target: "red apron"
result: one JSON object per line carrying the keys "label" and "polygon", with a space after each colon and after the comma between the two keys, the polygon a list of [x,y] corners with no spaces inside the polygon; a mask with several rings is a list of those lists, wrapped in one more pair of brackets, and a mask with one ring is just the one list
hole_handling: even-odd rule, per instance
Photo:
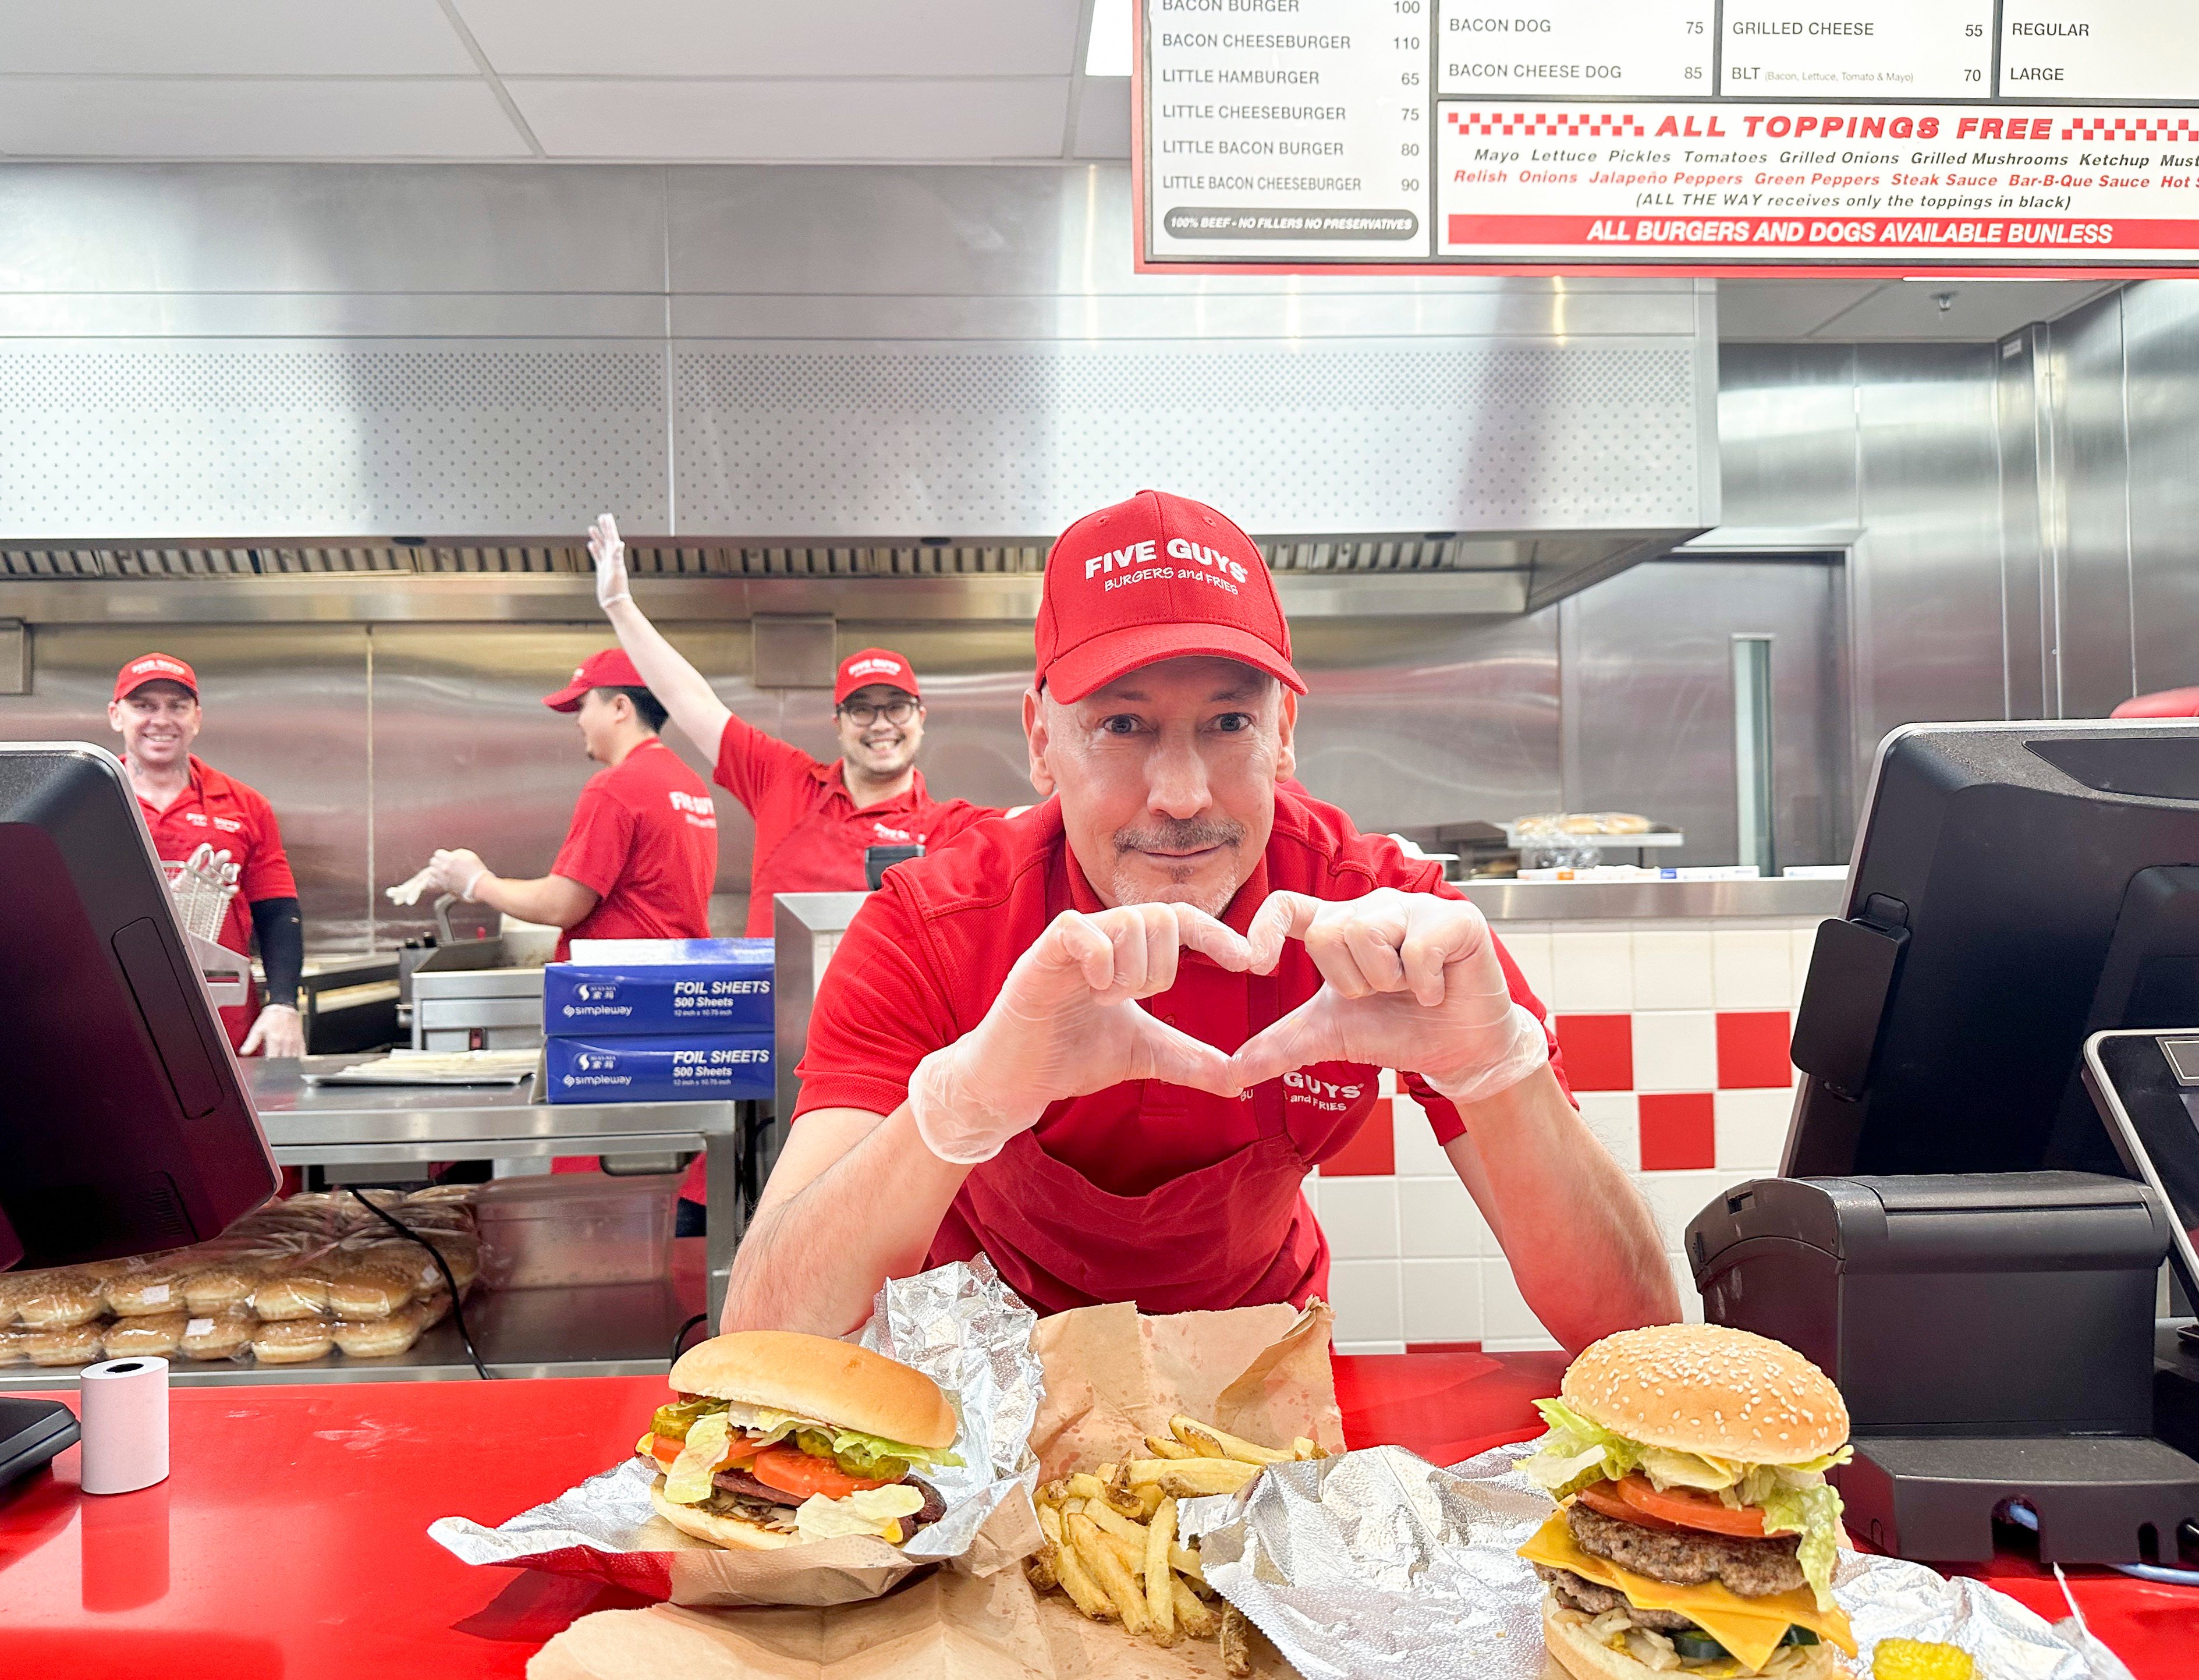
{"label": "red apron", "polygon": [[[1045,1152],[1034,1129],[1018,1134],[995,1158],[973,1169],[933,1241],[928,1264],[986,1253],[1007,1283],[1042,1314],[1103,1302],[1131,1301],[1148,1315],[1289,1302],[1298,1305],[1327,1289],[1326,1252],[1301,1186],[1310,1168],[1286,1129],[1281,1081],[1269,1081],[1251,1094],[1258,1133],[1255,1140],[1222,1159],[1134,1196],[1114,1195]],[[1253,977],[1248,989],[1248,1036],[1278,1018],[1273,977]],[[1173,1087],[1148,1081],[1144,1113],[1165,1124]]]}

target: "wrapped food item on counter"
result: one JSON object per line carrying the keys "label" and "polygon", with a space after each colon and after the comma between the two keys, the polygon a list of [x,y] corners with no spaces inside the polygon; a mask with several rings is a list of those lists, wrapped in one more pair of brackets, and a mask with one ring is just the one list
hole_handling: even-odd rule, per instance
{"label": "wrapped food item on counter", "polygon": [[363,1358],[394,1356],[410,1350],[427,1327],[426,1309],[416,1303],[382,1317],[354,1321],[338,1319],[332,1327],[335,1343],[347,1356]]}
{"label": "wrapped food item on counter", "polygon": [[168,1357],[178,1353],[189,1319],[187,1312],[180,1310],[163,1313],[137,1315],[114,1321],[104,1327],[103,1356],[114,1359],[133,1356]]}
{"label": "wrapped food item on counter", "polygon": [[452,1298],[447,1290],[440,1288],[420,1298],[413,1304],[413,1310],[421,1314],[423,1331],[440,1323],[450,1312]]}
{"label": "wrapped food item on counter", "polygon": [[303,1362],[324,1356],[334,1350],[335,1345],[332,1323],[324,1318],[311,1317],[259,1323],[252,1333],[250,1346],[254,1357],[261,1363],[271,1364]]}
{"label": "wrapped food item on counter", "polygon": [[102,1325],[82,1321],[75,1324],[27,1331],[24,1345],[31,1363],[44,1367],[80,1365],[96,1362],[103,1356]]}
{"label": "wrapped food item on counter", "polygon": [[184,1283],[191,1262],[174,1255],[163,1257],[162,1263],[146,1266],[107,1280],[104,1291],[106,1307],[119,1318],[177,1314],[184,1309]]}
{"label": "wrapped food item on counter", "polygon": [[201,1269],[188,1272],[184,1280],[183,1297],[187,1310],[198,1316],[242,1308],[250,1299],[256,1286],[286,1257],[275,1253],[248,1251],[210,1261]]}
{"label": "wrapped food item on counter", "polygon": [[258,1321],[247,1308],[232,1306],[204,1315],[187,1315],[178,1348],[186,1358],[205,1361],[240,1358],[248,1353]]}
{"label": "wrapped food item on counter", "polygon": [[329,1308],[330,1282],[337,1269],[333,1245],[293,1258],[274,1268],[254,1285],[248,1301],[256,1316],[265,1323],[324,1316]]}
{"label": "wrapped food item on counter", "polygon": [[412,1245],[400,1244],[341,1250],[332,1258],[328,1291],[328,1308],[340,1320],[357,1321],[387,1318],[407,1306],[415,1296],[418,1261],[400,1251]]}
{"label": "wrapped food item on counter", "polygon": [[27,1343],[32,1333],[20,1328],[0,1328],[0,1368],[27,1362],[29,1356]]}
{"label": "wrapped food item on counter", "polygon": [[61,1330],[87,1325],[104,1315],[105,1303],[102,1286],[82,1269],[66,1268],[25,1275],[14,1280],[26,1286],[15,1297],[16,1313],[24,1326],[35,1330]]}

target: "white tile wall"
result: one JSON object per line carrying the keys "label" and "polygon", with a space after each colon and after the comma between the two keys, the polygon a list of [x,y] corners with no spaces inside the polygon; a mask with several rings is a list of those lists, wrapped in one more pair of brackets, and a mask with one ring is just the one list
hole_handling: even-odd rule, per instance
{"label": "white tile wall", "polygon": [[1618,1012],[1633,1007],[1631,930],[1624,924],[1576,923],[1556,925],[1551,935],[1552,965],[1551,995],[1545,1000],[1554,1010],[1566,1012]]}
{"label": "white tile wall", "polygon": [[1321,1185],[1319,1217],[1336,1260],[1395,1260],[1400,1252],[1398,1215],[1398,1180],[1385,1176],[1344,1176],[1330,1178]]}
{"label": "white tile wall", "polygon": [[[1400,1178],[1397,1182],[1400,1253],[1409,1259],[1467,1259],[1502,1254],[1492,1231],[1454,1172],[1443,1177]],[[1411,1290],[1408,1285],[1409,1317]]]}
{"label": "white tile wall", "polygon": [[1713,937],[1708,924],[1703,926],[1636,930],[1631,935],[1633,1006],[1638,1009],[1708,1008],[1713,1005]]}
{"label": "white tile wall", "polygon": [[1552,995],[1551,930],[1549,923],[1509,923],[1491,925],[1502,943],[1513,958],[1531,991],[1548,1006]]}
{"label": "white tile wall", "polygon": [[1585,1123],[1621,1165],[1635,1172],[1640,1170],[1640,1142],[1638,1100],[1634,1091],[1620,1092],[1577,1092],[1576,1100]]}
{"label": "white tile wall", "polygon": [[1401,1262],[1397,1259],[1379,1260],[1338,1260],[1331,1269],[1331,1300],[1337,1314],[1338,1340],[1403,1341],[1401,1300]]}
{"label": "white tile wall", "polygon": [[1792,999],[1791,939],[1786,928],[1719,926],[1714,936],[1714,995],[1712,1000],[1721,1009],[1780,1009],[1788,1007]]}
{"label": "white tile wall", "polygon": [[1407,1259],[1403,1263],[1403,1338],[1408,1342],[1480,1340],[1484,1333],[1482,1289],[1483,1263],[1473,1259]]}
{"label": "white tile wall", "polygon": [[1455,1169],[1435,1139],[1433,1129],[1420,1105],[1408,1094],[1393,1098],[1394,1168],[1400,1176],[1443,1176],[1455,1180]]}
{"label": "white tile wall", "polygon": [[1746,1177],[1776,1175],[1794,1105],[1792,1089],[1724,1089],[1713,1094],[1718,1170]]}
{"label": "white tile wall", "polygon": [[1547,1348],[1556,1345],[1525,1302],[1508,1263],[1500,1258],[1481,1261],[1484,1347],[1489,1349]]}
{"label": "white tile wall", "polygon": [[1711,1010],[1636,1012],[1633,1023],[1633,1062],[1635,1088],[1641,1092],[1701,1091],[1714,1089],[1717,1084],[1716,1017]]}

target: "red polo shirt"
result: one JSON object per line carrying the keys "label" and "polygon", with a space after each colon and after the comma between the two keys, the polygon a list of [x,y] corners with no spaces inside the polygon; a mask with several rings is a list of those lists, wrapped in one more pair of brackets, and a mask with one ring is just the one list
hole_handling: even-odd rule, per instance
{"label": "red polo shirt", "polygon": [[[1012,964],[1061,910],[1102,908],[1067,844],[1056,800],[1017,818],[982,824],[948,850],[896,869],[854,919],[823,978],[811,1017],[797,1112],[839,1106],[889,1114],[906,1099],[907,1079],[921,1057],[973,1030],[996,997]],[[1111,1194],[1134,1197],[1252,1144],[1257,1127],[1249,1104],[1157,1082],[1134,1082],[1049,1105],[1035,1129],[1041,1148]],[[1222,918],[1241,933],[1271,890],[1290,890],[1326,901],[1351,900],[1382,886],[1458,898],[1435,863],[1406,859],[1391,839],[1360,834],[1337,808],[1278,790],[1274,831],[1262,860]],[[1292,1144],[1312,1164],[1337,1155],[1376,1110],[1377,1068],[1332,1063],[1285,1077],[1284,1114]],[[1248,977],[1187,954],[1173,988],[1143,1002],[1153,1015],[1226,1052],[1234,1052],[1254,1031]],[[1287,942],[1276,977],[1277,1014],[1298,1006],[1322,983],[1302,942]],[[1464,1131],[1457,1111],[1409,1070],[1401,1074],[1444,1143]],[[1545,1013],[1501,944],[1498,954],[1514,998],[1540,1017]],[[966,1188],[950,1210],[941,1237],[959,1222],[983,1247],[988,1234],[974,1228]],[[1327,1244],[1321,1240],[1314,1268],[1326,1273]],[[1552,1065],[1564,1080],[1552,1038]]]}
{"label": "red polo shirt", "polygon": [[[165,861],[183,862],[203,843],[230,852],[241,868],[238,891],[230,902],[218,937],[220,945],[248,955],[253,942],[249,905],[264,900],[297,896],[298,889],[282,844],[278,825],[270,803],[257,790],[217,770],[193,755],[189,757],[190,780],[186,787],[165,810],[157,810],[141,797],[139,802],[157,855]],[[219,1011],[233,1047],[241,1045],[260,1007],[256,996],[252,1002]]]}
{"label": "red polo shirt", "polygon": [[733,716],[721,734],[714,779],[744,804],[756,827],[747,935],[768,938],[773,931],[772,897],[782,892],[866,891],[864,853],[872,845],[922,844],[935,848],[972,825],[1000,813],[965,801],[936,802],[930,796],[919,771],[904,795],[858,809],[846,787],[843,762],[825,763]]}
{"label": "red polo shirt", "polygon": [[573,939],[707,937],[709,899],[717,871],[718,838],[714,802],[707,785],[660,739],[652,738],[590,779],[576,804],[570,828],[550,872],[582,884],[598,894],[598,905],[560,938],[555,956],[565,960]]}

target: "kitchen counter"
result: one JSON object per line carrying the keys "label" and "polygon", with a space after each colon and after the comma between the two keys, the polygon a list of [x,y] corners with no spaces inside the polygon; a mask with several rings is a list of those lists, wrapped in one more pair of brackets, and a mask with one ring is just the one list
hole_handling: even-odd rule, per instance
{"label": "kitchen counter", "polygon": [[[0,1671],[16,1680],[90,1680],[158,1674],[169,1680],[320,1680],[325,1677],[519,1676],[539,1646],[580,1614],[642,1601],[619,1590],[561,1577],[467,1567],[426,1537],[428,1524],[447,1514],[495,1523],[615,1462],[665,1391],[655,1378],[599,1378],[552,1381],[295,1386],[174,1393],[170,1481],[133,1495],[85,1500],[76,1490],[78,1449],[0,1499]],[[1555,1391],[1561,1355],[1451,1353],[1336,1358],[1337,1392],[1352,1445],[1393,1440],[1444,1463],[1535,1431],[1531,1398]],[[2069,1578],[2091,1625],[2142,1680],[2180,1677],[2199,1639],[2199,1589],[2149,1584],[2102,1570],[2074,1569]],[[1984,1571],[1995,1584],[2052,1620],[2068,1613],[2051,1575],[2009,1557]]]}

